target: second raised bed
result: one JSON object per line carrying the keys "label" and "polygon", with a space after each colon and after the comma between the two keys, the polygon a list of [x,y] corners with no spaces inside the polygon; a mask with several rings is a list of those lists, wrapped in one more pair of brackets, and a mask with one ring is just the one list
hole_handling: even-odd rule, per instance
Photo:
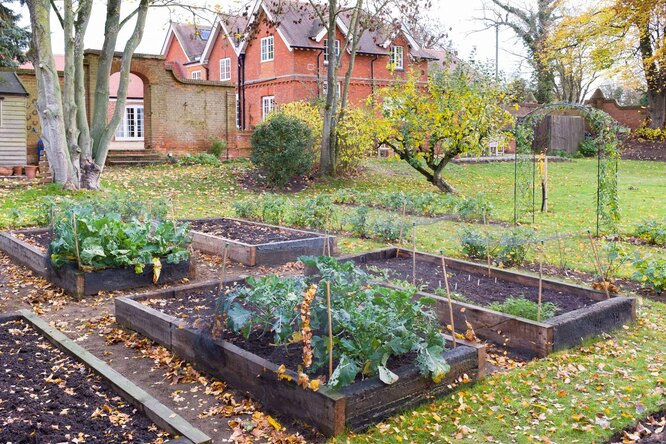
{"label": "second raised bed", "polygon": [[[211,318],[211,302],[218,292],[220,282],[212,281],[208,283],[185,285],[148,293],[115,299],[115,314],[117,322],[148,337],[184,358],[203,371],[227,382],[235,388],[248,392],[268,409],[311,424],[326,435],[337,435],[348,429],[361,430],[390,415],[428,399],[449,392],[458,384],[471,382],[482,376],[485,359],[485,347],[479,344],[459,343],[456,349],[448,349],[444,355],[451,369],[438,384],[420,375],[418,369],[410,363],[393,370],[400,378],[393,385],[385,385],[376,377],[368,378],[336,391],[323,385],[318,391],[301,388],[292,381],[278,379],[278,364],[225,340],[212,336],[200,322],[189,317],[185,319],[161,306],[191,307],[200,315],[208,310],[207,317]],[[242,285],[242,281],[229,281],[224,285]],[[286,373],[296,380],[297,374],[288,369]]]}
{"label": "second raised bed", "polygon": [[[503,302],[509,295],[518,296],[522,292],[529,299],[535,300],[539,283],[538,277],[494,267],[490,267],[490,277],[487,266],[456,259],[446,258],[447,273],[449,277],[451,290],[469,298],[470,302],[452,301],[454,323],[459,330],[464,328],[469,321],[478,337],[503,346],[526,357],[544,357],[550,353],[577,345],[584,340],[618,328],[636,319],[636,299],[631,297],[617,296],[608,299],[606,294],[584,287],[543,278],[543,300],[559,302],[562,307],[558,315],[540,322],[492,310],[484,306],[491,302]],[[351,260],[360,265],[373,270],[382,269],[388,271],[389,277],[407,281],[412,281],[412,251],[400,250],[399,257],[397,248],[388,248],[370,252],[346,256],[339,260]],[[444,287],[441,256],[416,252],[416,283],[424,288],[420,295],[434,298],[436,302],[436,311],[442,324],[449,324],[450,316],[447,298],[434,295],[435,289]]]}
{"label": "second raised bed", "polygon": [[329,235],[230,218],[189,220],[193,236],[192,247],[204,253],[223,256],[226,245],[228,259],[250,266],[266,265],[271,266],[297,261],[300,256],[336,254],[337,250],[336,238]]}

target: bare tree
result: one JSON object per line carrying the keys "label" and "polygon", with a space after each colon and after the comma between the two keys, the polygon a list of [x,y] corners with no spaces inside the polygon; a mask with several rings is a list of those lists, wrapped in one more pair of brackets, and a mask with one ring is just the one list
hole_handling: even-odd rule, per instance
{"label": "bare tree", "polygon": [[526,4],[514,6],[511,2],[500,0],[491,0],[491,4],[484,7],[484,17],[480,19],[490,26],[505,26],[510,28],[522,42],[528,53],[528,61],[533,70],[535,85],[535,95],[538,103],[547,103],[551,101],[554,88],[554,79],[551,60],[546,54],[546,46],[549,33],[558,18],[557,9],[559,0],[536,0],[536,8]]}

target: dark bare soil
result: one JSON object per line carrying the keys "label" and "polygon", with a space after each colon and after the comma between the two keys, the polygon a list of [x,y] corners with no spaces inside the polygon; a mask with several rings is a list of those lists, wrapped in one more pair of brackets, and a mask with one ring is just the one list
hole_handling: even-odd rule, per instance
{"label": "dark bare soil", "polygon": [[[236,175],[237,181],[243,189],[253,191],[274,191],[277,189],[266,182],[265,177],[258,169],[252,169],[243,171],[239,174]],[[280,192],[287,193],[294,193],[302,191],[306,189],[315,182],[316,172],[313,172],[312,176],[304,177],[296,177],[290,180],[288,184],[284,187],[279,189]]]}
{"label": "dark bare soil", "polygon": [[208,220],[191,221],[191,230],[199,231],[209,235],[217,236],[253,245],[303,239],[309,239],[317,236],[308,233],[304,233],[289,231],[277,228],[266,227],[261,225],[250,222],[241,222],[229,219],[212,219]]}
{"label": "dark bare soil", "polygon": [[612,444],[630,443],[633,444],[661,444],[666,443],[666,409],[657,413],[652,414],[643,420],[639,421],[636,425],[616,433],[607,443]]}
{"label": "dark bare soil", "polygon": [[39,233],[13,233],[17,238],[27,243],[44,251],[47,251],[52,240],[52,232],[50,231]]}
{"label": "dark bare soil", "polygon": [[[486,306],[494,302],[503,302],[510,296],[522,296],[534,302],[538,302],[538,288],[506,281],[499,278],[487,277],[482,274],[464,272],[449,268],[447,270],[450,290],[461,295],[479,305]],[[407,281],[412,282],[412,258],[401,257],[380,261],[368,262],[365,268],[370,270],[374,268],[387,270],[389,279]],[[544,290],[542,294],[542,302],[551,302],[558,307],[558,315],[594,304],[595,300],[551,290]],[[427,291],[432,292],[445,286],[441,267],[431,263],[416,260],[416,283],[425,287]]]}
{"label": "dark bare soil", "polygon": [[[190,326],[228,342],[268,360],[278,365],[284,364],[289,369],[296,370],[302,363],[302,344],[298,343],[287,346],[276,346],[272,343],[274,338],[270,332],[253,331],[247,340],[231,331],[219,328],[221,316],[216,316],[217,292],[211,291],[198,291],[177,298],[157,299],[141,301],[145,304],[165,313],[184,320]],[[388,362],[388,368],[394,369],[413,362],[416,356],[413,352],[399,357],[391,357]],[[316,372],[312,377],[326,379],[326,369],[322,368],[320,372]],[[234,288],[226,287],[224,292],[231,292]]]}
{"label": "dark bare soil", "polygon": [[622,140],[623,146],[621,155],[622,159],[633,160],[666,161],[666,142],[662,141],[654,142],[644,141],[631,137],[624,137]]}
{"label": "dark bare soil", "polygon": [[22,321],[0,323],[0,420],[0,443],[59,443],[70,442],[103,443],[142,443],[155,442],[166,435],[158,430],[147,418],[130,406],[82,365],[53,347],[33,329]]}

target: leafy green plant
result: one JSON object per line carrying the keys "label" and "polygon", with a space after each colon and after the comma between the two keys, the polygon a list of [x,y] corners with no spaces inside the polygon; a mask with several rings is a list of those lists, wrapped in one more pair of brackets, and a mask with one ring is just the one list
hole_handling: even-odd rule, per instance
{"label": "leafy green plant", "polygon": [[[50,246],[51,260],[54,266],[59,267],[67,263],[76,263],[83,269],[94,270],[107,268],[134,267],[137,273],[142,272],[145,265],[152,263],[159,259],[165,259],[169,263],[179,263],[190,258],[188,248],[190,240],[189,225],[152,217],[150,210],[136,210],[143,207],[142,203],[127,207],[128,203],[74,203],[68,202],[55,212],[53,220],[53,240]],[[107,210],[117,206],[119,211]]]}
{"label": "leafy green plant", "polygon": [[[416,289],[392,289],[370,284],[369,276],[351,262],[341,263],[332,258],[301,258],[305,264],[317,270],[318,274],[309,278],[268,276],[258,279],[250,278],[246,287],[229,294],[221,294],[217,308],[226,316],[228,329],[249,338],[253,332],[260,334],[272,333],[274,344],[284,346],[298,341],[303,321],[298,311],[306,288],[322,279],[331,283],[331,310],[334,360],[337,364],[328,385],[336,389],[352,384],[358,375],[369,376],[377,375],[388,384],[397,376],[387,367],[390,357],[416,352],[415,363],[423,375],[429,375],[438,383],[450,368],[443,357],[445,342],[436,316],[430,306],[435,302],[426,297],[413,302]],[[311,305],[309,322],[312,329],[313,362],[309,372],[314,373],[328,364],[328,330],[326,292],[324,285],[319,285]]]}
{"label": "leafy green plant", "polygon": [[535,240],[535,234],[533,230],[525,228],[516,228],[509,232],[503,233],[499,241],[499,245],[495,254],[495,261],[500,264],[506,266],[512,266],[522,264],[525,260],[530,246]]}
{"label": "leafy green plant", "polygon": [[[517,297],[513,296],[509,296],[503,303],[495,302],[488,306],[489,309],[516,316],[536,321],[538,316],[538,303],[529,300],[521,296]],[[554,303],[547,302],[542,304],[541,309],[541,320],[546,320],[552,318],[558,310],[558,308]]]}
{"label": "leafy green plant", "polygon": [[[452,300],[465,303],[469,303],[471,304],[474,302],[462,294],[457,292],[450,291],[450,295]],[[434,294],[435,294],[441,297],[448,297],[445,288],[440,287],[435,289]]]}
{"label": "leafy green plant", "polygon": [[212,139],[211,144],[208,151],[211,155],[215,156],[218,160],[227,150],[227,142],[217,137]]}
{"label": "leafy green plant", "polygon": [[254,131],[251,138],[252,149],[251,160],[266,176],[267,183],[273,186],[283,187],[287,185],[291,179],[306,174],[312,167],[314,159],[312,130],[301,119],[276,112],[269,120],[258,125]]}
{"label": "leafy green plant", "polygon": [[177,164],[182,166],[201,165],[209,165],[213,166],[220,165],[221,163],[217,156],[207,153],[197,153],[195,154],[187,154],[184,156],[177,159]]}
{"label": "leafy green plant", "polygon": [[261,215],[259,207],[255,199],[247,199],[237,200],[232,203],[232,207],[236,216],[242,219],[259,220]]}
{"label": "leafy green plant", "polygon": [[261,220],[267,223],[281,225],[286,220],[289,209],[289,201],[285,197],[274,195],[265,195],[261,201]]}
{"label": "leafy green plant", "polygon": [[660,294],[666,290],[666,258],[643,257],[638,253],[636,253],[633,264],[636,269],[633,278],[642,282],[643,285],[652,289],[655,293]]}
{"label": "leafy green plant", "polygon": [[482,197],[473,198],[467,197],[462,199],[456,204],[455,209],[462,219],[467,220],[487,221],[492,218],[493,212],[493,205],[484,198]]}
{"label": "leafy green plant", "polygon": [[666,140],[666,131],[662,129],[658,128],[651,128],[645,126],[632,130],[632,135],[640,140],[647,141],[662,141]]}
{"label": "leafy green plant", "polygon": [[634,235],[640,239],[650,244],[662,246],[666,246],[666,220],[660,221],[653,219],[645,219],[638,225],[637,225],[634,231]]}
{"label": "leafy green plant", "polygon": [[486,259],[491,241],[487,234],[482,233],[481,231],[466,227],[459,231],[459,237],[460,239],[462,252],[468,257],[472,259]]}
{"label": "leafy green plant", "polygon": [[382,216],[374,219],[368,226],[368,232],[377,237],[387,241],[394,241],[399,239],[401,233],[407,233],[406,223],[402,219],[388,216]]}
{"label": "leafy green plant", "polygon": [[332,199],[326,195],[320,195],[318,196],[295,203],[291,213],[290,223],[297,226],[321,230],[325,229],[330,230],[336,224],[339,219],[338,213]]}
{"label": "leafy green plant", "polygon": [[585,138],[580,143],[578,149],[578,153],[583,157],[593,157],[597,156],[598,150],[595,139],[589,136],[585,136]]}
{"label": "leafy green plant", "polygon": [[362,237],[368,237],[368,218],[369,208],[365,206],[362,206],[353,211],[347,219],[347,223],[351,226],[351,232],[356,235]]}

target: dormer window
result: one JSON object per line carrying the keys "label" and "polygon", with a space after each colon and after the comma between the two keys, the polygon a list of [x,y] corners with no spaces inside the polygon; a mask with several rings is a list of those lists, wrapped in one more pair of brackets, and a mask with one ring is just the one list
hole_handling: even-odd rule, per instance
{"label": "dormer window", "polygon": [[404,69],[404,61],[403,46],[391,46],[390,51],[390,62],[392,68],[400,70]]}
{"label": "dormer window", "polygon": [[[328,64],[329,59],[328,46],[328,39],[327,39],[325,40],[324,41],[324,64]],[[336,57],[339,58],[340,54],[340,40],[335,39],[335,49]]]}
{"label": "dormer window", "polygon": [[272,61],[274,58],[274,37],[270,36],[261,39],[261,62]]}

